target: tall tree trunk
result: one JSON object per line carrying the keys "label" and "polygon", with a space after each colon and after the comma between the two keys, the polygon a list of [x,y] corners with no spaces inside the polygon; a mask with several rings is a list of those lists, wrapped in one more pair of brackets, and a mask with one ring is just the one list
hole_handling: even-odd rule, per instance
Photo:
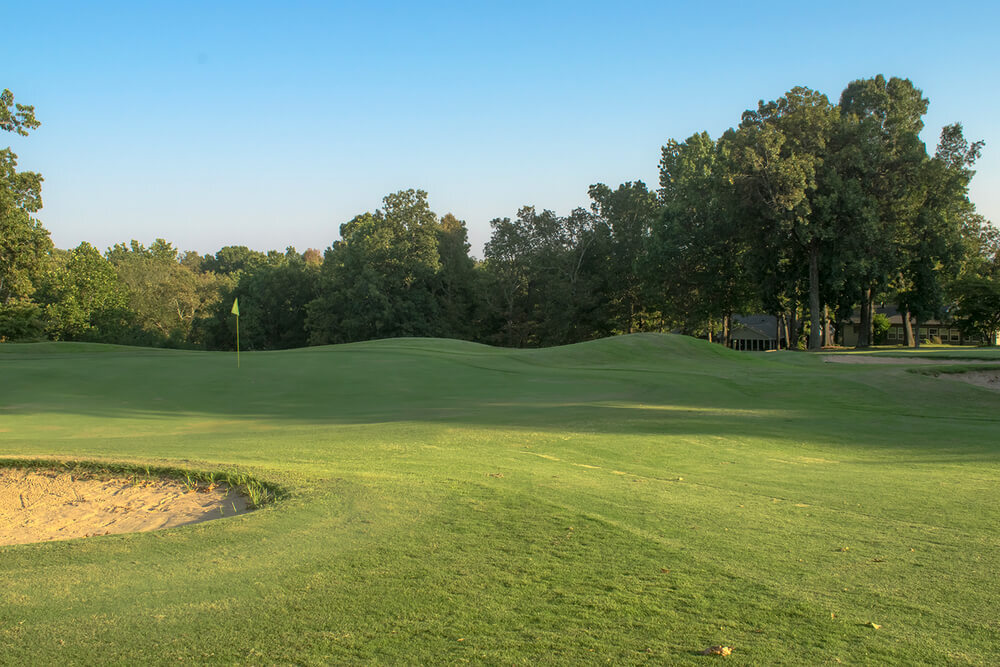
{"label": "tall tree trunk", "polygon": [[859,330],[858,335],[857,348],[867,348],[871,346],[871,342],[873,325],[873,290],[869,287],[864,292],[861,306]]}
{"label": "tall tree trunk", "polygon": [[712,333],[713,322],[710,317],[708,320],[708,327],[707,329],[708,335],[707,339],[709,343],[713,343],[713,331]]}
{"label": "tall tree trunk", "polygon": [[829,314],[829,309],[827,305],[823,305],[823,346],[831,346],[834,344],[832,339],[831,322]]}
{"label": "tall tree trunk", "polygon": [[723,320],[723,343],[725,347],[729,348],[731,344],[732,313],[726,313]]}
{"label": "tall tree trunk", "polygon": [[778,350],[782,349],[781,345],[782,335],[782,331],[784,319],[784,313],[775,315],[776,325],[776,349]]}
{"label": "tall tree trunk", "polygon": [[791,307],[788,314],[787,327],[787,347],[790,349],[797,349],[798,345],[798,319],[797,315],[798,307],[797,301],[794,298],[791,303]]}
{"label": "tall tree trunk", "polygon": [[920,348],[920,324],[921,322],[919,317],[915,318],[914,331],[914,348]]}
{"label": "tall tree trunk", "polygon": [[809,252],[809,293],[810,327],[808,347],[811,350],[819,349],[821,345],[822,316],[819,289],[819,247],[817,242],[813,241],[810,245]]}
{"label": "tall tree trunk", "polygon": [[914,335],[910,313],[907,308],[903,314],[903,331],[904,347],[914,347]]}

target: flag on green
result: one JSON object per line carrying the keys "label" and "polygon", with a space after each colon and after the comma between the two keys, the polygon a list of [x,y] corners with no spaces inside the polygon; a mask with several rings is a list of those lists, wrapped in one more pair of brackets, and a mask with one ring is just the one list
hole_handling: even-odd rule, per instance
{"label": "flag on green", "polygon": [[239,346],[239,315],[238,298],[234,298],[234,303],[231,310],[231,313],[236,315],[236,342],[237,364],[238,368],[240,367]]}

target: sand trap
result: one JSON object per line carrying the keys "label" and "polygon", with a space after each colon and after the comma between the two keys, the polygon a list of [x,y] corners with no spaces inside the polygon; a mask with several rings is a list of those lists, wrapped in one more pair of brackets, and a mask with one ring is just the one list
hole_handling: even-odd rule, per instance
{"label": "sand trap", "polygon": [[157,530],[229,516],[247,511],[245,499],[224,484],[192,491],[179,481],[159,478],[127,478],[95,473],[67,472],[40,469],[0,468],[0,545],[21,544],[110,534]]}
{"label": "sand trap", "polygon": [[972,371],[961,373],[947,373],[935,375],[936,377],[960,381],[998,391],[1000,391],[1000,370],[985,370],[981,371]]}
{"label": "sand trap", "polygon": [[934,373],[934,377],[960,381],[994,390],[1000,391],[1000,363],[986,360],[973,360],[963,361],[951,359],[906,358],[894,357],[876,357],[864,355],[828,355],[823,357],[825,362],[860,364],[899,364],[922,365],[981,365],[989,368],[989,370],[980,370],[957,373]]}
{"label": "sand trap", "polygon": [[862,355],[849,355],[825,355],[823,358],[825,362],[832,363],[863,364],[897,364],[920,365],[980,365],[1000,367],[1000,362],[996,361],[982,360],[933,359],[924,357],[914,357],[910,358]]}

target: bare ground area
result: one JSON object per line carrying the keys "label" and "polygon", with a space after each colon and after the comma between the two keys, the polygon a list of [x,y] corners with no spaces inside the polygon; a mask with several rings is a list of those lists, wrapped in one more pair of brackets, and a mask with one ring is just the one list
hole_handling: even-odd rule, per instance
{"label": "bare ground area", "polygon": [[938,377],[947,379],[960,381],[994,390],[1000,391],[1000,370],[984,370],[982,371],[973,371],[962,373],[951,373],[938,375]]}
{"label": "bare ground area", "polygon": [[934,359],[923,357],[895,357],[848,354],[840,355],[824,355],[823,360],[828,363],[867,364],[891,364],[922,365],[977,365],[992,366],[1000,368],[1000,362],[995,361],[981,360]]}
{"label": "bare ground area", "polygon": [[861,355],[828,355],[823,357],[825,362],[857,364],[896,364],[919,365],[982,365],[989,369],[955,373],[935,373],[936,377],[964,382],[993,390],[1000,391],[1000,363],[986,360],[966,361],[920,358],[876,357]]}
{"label": "bare ground area", "polygon": [[246,500],[224,484],[192,490],[181,481],[158,478],[129,478],[34,469],[0,468],[0,545],[21,544],[108,534],[157,530],[229,516],[247,511]]}

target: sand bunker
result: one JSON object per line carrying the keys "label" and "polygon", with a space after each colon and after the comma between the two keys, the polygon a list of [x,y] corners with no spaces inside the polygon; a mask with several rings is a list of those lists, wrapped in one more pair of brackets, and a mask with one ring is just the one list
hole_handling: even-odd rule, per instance
{"label": "sand bunker", "polygon": [[998,391],[1000,391],[1000,370],[984,370],[982,371],[972,371],[961,373],[946,373],[937,375],[936,377],[960,381]]}
{"label": "sand bunker", "polygon": [[985,360],[934,359],[925,357],[896,357],[861,355],[846,354],[842,355],[825,355],[823,358],[825,362],[832,363],[863,364],[896,364],[919,365],[979,365],[1000,367],[1000,362]]}
{"label": "sand bunker", "polygon": [[824,362],[860,364],[897,364],[920,365],[974,365],[987,367],[987,370],[980,370],[957,373],[934,373],[935,377],[959,381],[994,390],[1000,391],[1000,362],[984,360],[957,360],[920,358],[880,357],[861,355],[825,355]]}
{"label": "sand bunker", "polygon": [[157,530],[229,516],[247,511],[247,503],[240,495],[224,484],[192,490],[180,481],[158,478],[127,478],[100,474],[60,472],[40,469],[0,468],[0,545],[20,544],[109,534]]}

